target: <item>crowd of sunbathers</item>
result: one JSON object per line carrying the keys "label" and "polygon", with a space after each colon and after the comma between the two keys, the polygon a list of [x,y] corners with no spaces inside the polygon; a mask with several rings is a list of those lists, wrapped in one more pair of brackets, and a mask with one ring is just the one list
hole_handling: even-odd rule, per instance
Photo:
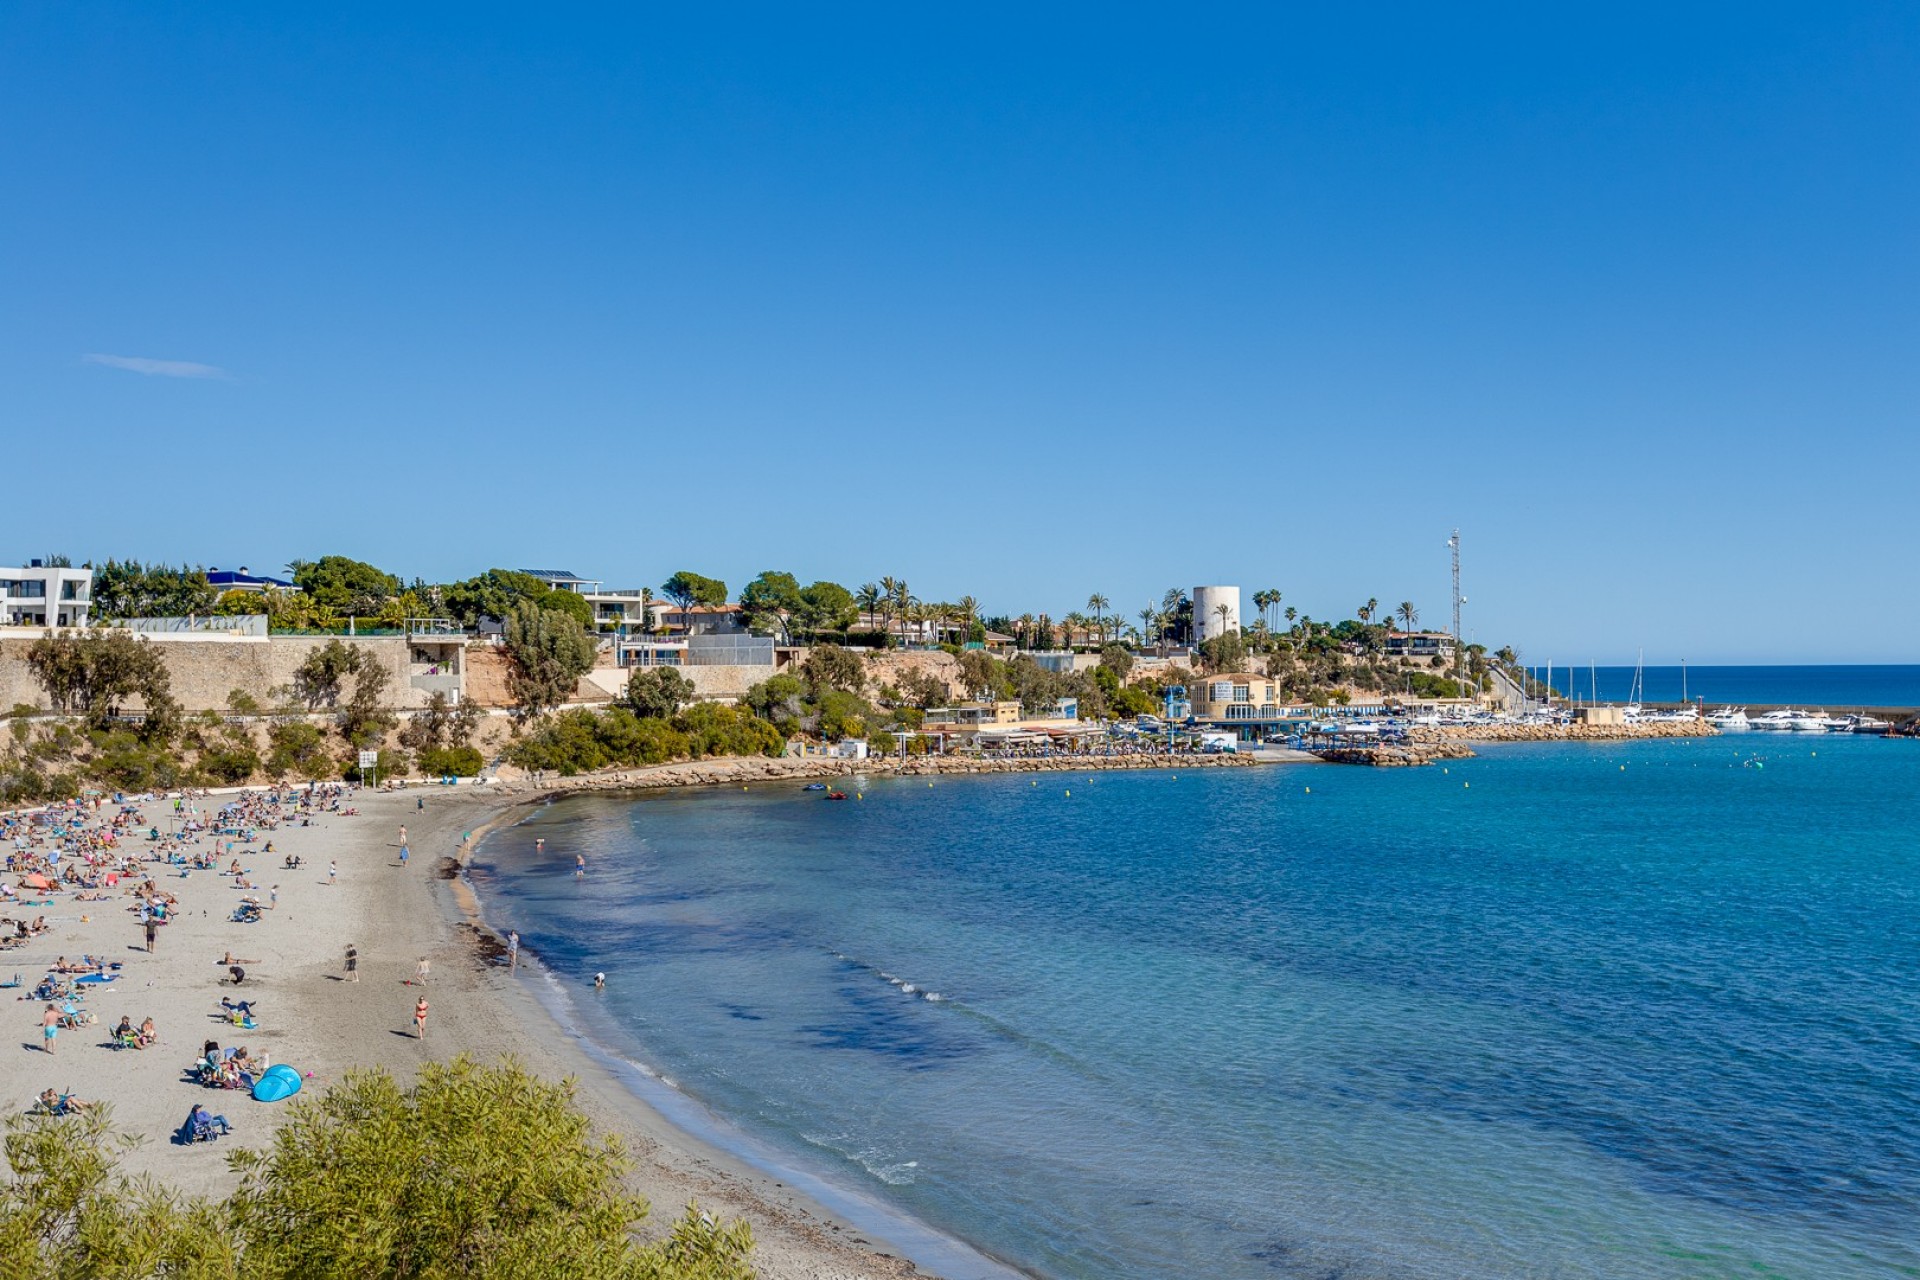
{"label": "crowd of sunbathers", "polygon": [[[0,882],[0,902],[52,906],[55,894],[73,894],[72,901],[93,902],[119,897],[142,924],[166,925],[179,911],[178,897],[162,885],[162,878],[186,877],[196,870],[213,870],[243,892],[254,888],[241,859],[252,853],[275,854],[271,839],[259,848],[263,833],[289,826],[309,826],[322,814],[354,814],[344,803],[357,788],[342,784],[311,784],[301,787],[245,791],[216,805],[208,792],[185,791],[164,796],[94,796],[62,802],[29,812],[0,814],[0,842],[9,882]],[[84,1027],[98,1020],[80,1003],[88,992],[107,991],[121,964],[84,954],[75,961],[61,955],[25,998],[42,1003],[43,1047],[52,1054],[58,1030]],[[193,1070],[199,1082],[215,1087],[250,1088],[268,1064],[266,1054],[252,1055],[244,1047],[224,1050],[209,1040]],[[23,945],[54,927],[42,913],[30,919],[0,915],[0,950]],[[144,1050],[158,1042],[157,1026],[150,1016],[137,1025],[124,1013],[112,1030],[112,1047]],[[84,1111],[92,1104],[49,1087],[30,1108],[38,1114],[67,1115]],[[186,1127],[193,1141],[226,1131],[226,1120],[197,1106]],[[218,1016],[244,1028],[256,1026],[253,1002],[221,999]],[[244,983],[246,962],[228,952],[220,960],[231,986]],[[243,893],[240,905],[258,914],[259,900]],[[284,867],[299,868],[302,859],[284,854]],[[9,986],[26,986],[17,974]]]}

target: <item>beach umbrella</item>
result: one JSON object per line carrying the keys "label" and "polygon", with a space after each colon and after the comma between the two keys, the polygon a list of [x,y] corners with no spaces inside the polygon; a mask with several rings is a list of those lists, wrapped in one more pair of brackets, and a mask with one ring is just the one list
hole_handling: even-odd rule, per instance
{"label": "beach umbrella", "polygon": [[39,890],[44,890],[51,888],[51,882],[45,877],[37,873],[27,874],[22,879],[22,887]]}

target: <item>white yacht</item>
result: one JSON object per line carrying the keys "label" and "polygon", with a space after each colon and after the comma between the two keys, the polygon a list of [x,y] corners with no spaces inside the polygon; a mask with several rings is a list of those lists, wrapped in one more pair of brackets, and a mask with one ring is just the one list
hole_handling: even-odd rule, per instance
{"label": "white yacht", "polygon": [[1854,715],[1848,717],[1848,731],[1857,734],[1880,736],[1890,733],[1893,727],[1891,722],[1868,715]]}
{"label": "white yacht", "polygon": [[1816,722],[1810,717],[1799,711],[1786,708],[1766,712],[1750,719],[1750,727],[1757,730],[1770,731],[1793,731],[1802,728],[1803,720],[1806,728],[1813,728]]}
{"label": "white yacht", "polygon": [[1737,732],[1746,731],[1753,727],[1747,715],[1744,707],[1728,707],[1715,712],[1707,717],[1709,725],[1722,732]]}

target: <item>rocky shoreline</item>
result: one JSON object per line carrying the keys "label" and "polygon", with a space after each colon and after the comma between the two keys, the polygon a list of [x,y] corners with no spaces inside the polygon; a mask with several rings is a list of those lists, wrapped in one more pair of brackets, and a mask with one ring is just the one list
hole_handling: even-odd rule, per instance
{"label": "rocky shoreline", "polygon": [[[1255,767],[1262,762],[1249,757],[1223,754],[1215,755],[1171,756],[1160,755],[1072,756],[996,759],[943,756],[869,758],[863,761],[818,757],[731,757],[531,781],[531,785],[544,794],[584,791],[664,789],[799,780],[825,780],[856,775],[867,777],[917,777],[1036,773],[1085,773],[1103,771]],[[509,782],[505,787],[518,790],[518,784]]]}
{"label": "rocky shoreline", "polygon": [[1386,767],[1413,767],[1430,765],[1438,761],[1471,758],[1475,753],[1462,743],[1454,741],[1435,741],[1332,748],[1316,752],[1320,758],[1330,763]]}

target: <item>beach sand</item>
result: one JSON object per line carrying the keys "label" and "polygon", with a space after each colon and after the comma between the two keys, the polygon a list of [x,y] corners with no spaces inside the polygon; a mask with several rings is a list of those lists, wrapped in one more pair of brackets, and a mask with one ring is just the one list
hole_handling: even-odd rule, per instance
{"label": "beach sand", "polygon": [[[239,855],[262,899],[277,885],[278,905],[257,925],[229,922],[242,890],[209,870],[161,882],[181,899],[179,917],[161,931],[151,956],[124,897],[82,904],[65,893],[43,911],[54,928],[0,960],[0,973],[20,972],[30,987],[58,957],[91,953],[124,963],[121,977],[88,997],[99,1025],[59,1035],[54,1056],[40,1051],[40,1002],[10,1000],[15,1033],[0,1045],[0,1101],[22,1110],[47,1086],[113,1105],[115,1127],[145,1139],[123,1166],[190,1193],[220,1196],[236,1183],[224,1157],[234,1146],[265,1147],[288,1107],[193,1084],[188,1069],[207,1039],[240,1044],[311,1075],[306,1087],[323,1089],[354,1066],[382,1066],[409,1081],[422,1063],[466,1052],[488,1061],[509,1052],[543,1078],[574,1077],[580,1104],[602,1131],[619,1134],[635,1161],[634,1187],[654,1205],[646,1230],[662,1233],[687,1202],[752,1223],[758,1274],[778,1280],[868,1280],[919,1275],[872,1226],[863,1231],[771,1174],[670,1124],[556,1022],[538,997],[547,979],[529,963],[509,974],[493,934],[473,925],[471,892],[450,873],[464,833],[511,820],[526,790],[425,787],[353,798],[360,816],[327,815],[308,828],[279,828]],[[217,1143],[180,1148],[170,1138],[195,1102],[228,1116],[235,1134]],[[160,1042],[147,1050],[113,1050],[111,1029],[123,1014],[157,1020]],[[430,1018],[424,1042],[411,1029],[416,963],[430,960]],[[255,1001],[261,1026],[248,1032],[217,1019],[221,995]],[[957,1245],[940,1268],[951,1276],[1007,1274]],[[229,951],[249,961],[242,989],[225,986],[221,957]],[[345,981],[342,958],[349,943],[359,949],[358,982]],[[399,866],[399,827],[409,828],[410,866]],[[307,860],[301,870],[279,869],[288,852]],[[327,884],[328,861],[339,862],[338,883]]]}

